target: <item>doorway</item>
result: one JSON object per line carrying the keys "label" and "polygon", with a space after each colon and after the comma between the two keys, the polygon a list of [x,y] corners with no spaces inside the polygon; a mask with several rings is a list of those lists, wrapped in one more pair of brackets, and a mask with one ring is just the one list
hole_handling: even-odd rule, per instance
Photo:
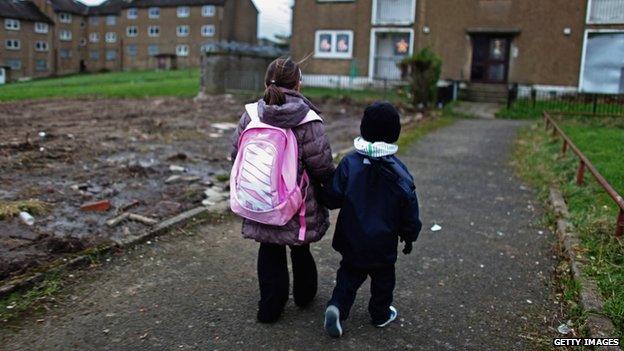
{"label": "doorway", "polygon": [[507,83],[508,75],[509,61],[510,43],[511,41],[509,37],[505,37],[489,35],[475,35],[472,37],[473,43],[473,51],[471,71],[471,81],[478,83],[503,84]]}

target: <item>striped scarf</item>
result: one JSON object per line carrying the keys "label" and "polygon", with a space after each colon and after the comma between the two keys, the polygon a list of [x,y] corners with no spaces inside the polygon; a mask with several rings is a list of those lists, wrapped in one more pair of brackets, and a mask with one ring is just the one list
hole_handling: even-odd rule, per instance
{"label": "striped scarf", "polygon": [[398,150],[398,146],[395,144],[391,144],[383,142],[376,142],[372,143],[365,140],[361,137],[354,138],[354,146],[357,152],[363,155],[371,157],[382,157],[391,155],[395,154]]}

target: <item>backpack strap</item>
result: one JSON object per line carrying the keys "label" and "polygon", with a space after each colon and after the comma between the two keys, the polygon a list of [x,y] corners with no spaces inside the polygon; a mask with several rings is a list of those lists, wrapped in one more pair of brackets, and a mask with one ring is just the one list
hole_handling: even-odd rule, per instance
{"label": "backpack strap", "polygon": [[260,120],[258,112],[258,103],[253,103],[245,105],[245,107],[246,111],[252,121],[259,122]]}
{"label": "backpack strap", "polygon": [[309,111],[301,122],[298,124],[299,126],[310,122],[317,121],[323,121],[321,117],[314,111],[311,108]]}

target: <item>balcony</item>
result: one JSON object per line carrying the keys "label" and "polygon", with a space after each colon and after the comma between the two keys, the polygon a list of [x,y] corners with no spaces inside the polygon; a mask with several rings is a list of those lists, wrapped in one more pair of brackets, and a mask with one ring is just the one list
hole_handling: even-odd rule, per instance
{"label": "balcony", "polygon": [[624,0],[590,0],[589,3],[587,22],[591,24],[620,24],[624,23]]}
{"label": "balcony", "polygon": [[414,23],[416,10],[416,0],[373,0],[373,6],[372,23],[375,25],[409,25]]}

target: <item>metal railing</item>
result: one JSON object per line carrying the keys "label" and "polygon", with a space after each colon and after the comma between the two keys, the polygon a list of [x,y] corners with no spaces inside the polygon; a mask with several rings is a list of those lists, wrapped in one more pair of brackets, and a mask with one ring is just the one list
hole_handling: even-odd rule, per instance
{"label": "metal railing", "polygon": [[589,115],[596,116],[600,115],[611,116],[624,116],[624,94],[610,94],[584,93],[573,91],[552,91],[532,89],[520,89],[514,83],[508,91],[507,104],[507,108],[529,108],[549,111],[558,113],[572,113],[578,115]]}
{"label": "metal railing", "polygon": [[617,192],[600,173],[586,156],[581,151],[553,119],[549,112],[545,111],[543,113],[546,131],[549,127],[553,127],[553,135],[559,135],[563,140],[561,151],[564,155],[569,148],[579,159],[579,163],[577,171],[576,181],[577,185],[584,185],[585,171],[587,169],[591,173],[599,184],[613,200],[619,208],[619,212],[616,223],[616,229],[615,236],[620,237],[624,232],[624,198],[619,194]]}

